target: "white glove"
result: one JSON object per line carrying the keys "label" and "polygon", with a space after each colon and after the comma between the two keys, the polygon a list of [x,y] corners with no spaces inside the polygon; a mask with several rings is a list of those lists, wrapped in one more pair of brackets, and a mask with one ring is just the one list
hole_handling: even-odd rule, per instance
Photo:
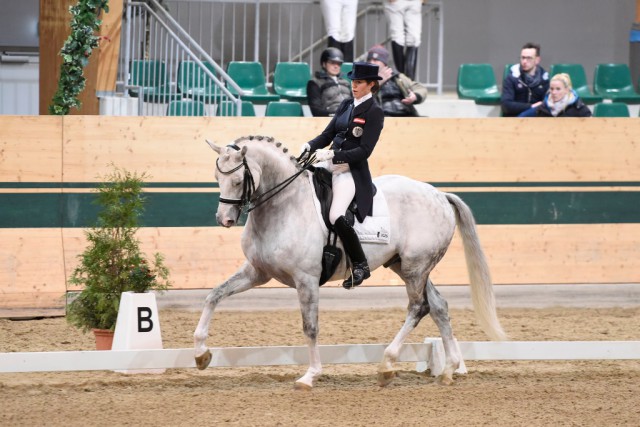
{"label": "white glove", "polygon": [[320,149],[315,152],[316,157],[316,161],[320,162],[323,161],[327,161],[331,160],[334,156],[334,154],[335,154],[333,150],[324,149]]}
{"label": "white glove", "polygon": [[310,150],[310,145],[307,143],[305,143],[301,148],[299,156],[302,156],[305,152],[309,152]]}

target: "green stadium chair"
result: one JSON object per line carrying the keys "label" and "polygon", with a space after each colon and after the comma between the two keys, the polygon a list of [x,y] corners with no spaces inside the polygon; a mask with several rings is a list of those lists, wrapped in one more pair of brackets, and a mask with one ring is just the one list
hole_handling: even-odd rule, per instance
{"label": "green stadium chair", "polygon": [[309,65],[304,62],[280,62],[276,64],[273,80],[273,86],[275,93],[279,95],[283,98],[292,101],[307,102],[307,95],[306,86],[311,77],[311,71]]}
{"label": "green stadium chair", "polygon": [[[223,101],[218,104],[216,115],[219,116],[237,116],[236,111],[237,111],[235,102],[231,101]],[[241,115],[248,117],[256,116],[255,109],[253,105],[250,101],[243,100],[241,103]]]}
{"label": "green stadium chair", "polygon": [[602,96],[606,99],[610,99],[615,102],[621,102],[629,104],[640,104],[640,95],[635,90],[631,77],[631,73],[627,64],[608,64],[597,64],[594,75],[594,92]]}
{"label": "green stadium chair", "polygon": [[304,116],[302,106],[299,102],[295,101],[275,101],[268,103],[266,109],[265,116],[292,117],[300,117]]}
{"label": "green stadium chair", "polygon": [[629,107],[625,103],[619,102],[612,102],[610,103],[596,103],[594,106],[593,117],[630,117]]}
{"label": "green stadium chair", "polygon": [[[243,100],[255,102],[259,104],[266,104],[272,101],[278,101],[281,96],[269,92],[266,85],[264,68],[260,62],[231,61],[228,66],[227,73],[236,84],[243,90],[244,94],[242,97]],[[235,89],[229,87],[230,92],[235,95],[239,95]]]}
{"label": "green stadium chair", "polygon": [[164,62],[156,60],[132,60],[130,68],[130,77],[128,83],[129,86],[137,86],[129,88],[129,94],[133,97],[138,97],[142,91],[144,101],[149,102],[167,102],[180,99],[180,94],[171,91],[167,81],[166,68]]}
{"label": "green stadium chair", "polygon": [[170,102],[167,111],[167,116],[205,116],[205,105],[202,101],[184,100],[176,100]]}
{"label": "green stadium chair", "polygon": [[343,78],[347,78],[347,73],[351,71],[353,67],[353,63],[351,62],[343,62],[341,65],[341,74]]}
{"label": "green stadium chair", "polygon": [[497,86],[492,66],[489,64],[461,64],[458,71],[457,90],[459,99],[473,99],[477,104],[492,105],[496,105],[500,103],[500,93]]}
{"label": "green stadium chair", "polygon": [[[220,100],[224,93],[220,89],[203,69],[195,61],[182,61],[179,65],[178,70],[177,83],[178,91],[188,97],[194,99],[208,103],[214,103]],[[215,75],[214,67],[208,63],[204,63],[205,67]]]}
{"label": "green stadium chair", "polygon": [[516,64],[505,64],[503,71],[503,75],[502,77],[503,81],[509,75],[511,67]]}
{"label": "green stadium chair", "polygon": [[556,74],[561,73],[565,73],[569,75],[571,79],[573,88],[585,104],[595,104],[603,101],[603,97],[598,95],[593,94],[588,85],[585,70],[581,64],[563,63],[552,64],[550,68],[550,78]]}

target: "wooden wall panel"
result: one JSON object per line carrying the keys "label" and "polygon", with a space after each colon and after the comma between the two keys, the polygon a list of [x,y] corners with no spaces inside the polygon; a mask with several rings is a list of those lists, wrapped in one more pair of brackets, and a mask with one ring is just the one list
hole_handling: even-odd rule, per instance
{"label": "wooden wall panel", "polygon": [[42,310],[46,308],[48,314],[64,314],[64,296],[66,292],[66,286],[64,278],[64,259],[61,242],[61,229],[0,229],[0,287],[0,317],[22,316],[26,313],[33,315],[32,309]]}
{"label": "wooden wall panel", "polygon": [[149,172],[155,182],[212,182],[216,155],[204,141],[208,139],[225,146],[242,135],[270,135],[288,145],[297,156],[301,143],[299,139],[290,145],[288,135],[307,134],[310,138],[321,131],[327,120],[292,120],[288,118],[219,118],[215,117],[199,118],[171,117],[103,117],[79,116],[65,118],[65,138],[64,143],[65,177],[69,182],[94,182],[97,175],[102,175],[109,170],[108,163],[114,160],[120,167]]}
{"label": "wooden wall panel", "polygon": [[0,115],[0,175],[0,182],[54,182],[58,183],[62,181],[62,153],[61,149],[62,135],[62,117],[14,116]]}
{"label": "wooden wall panel", "polygon": [[123,8],[123,0],[109,1],[109,12],[101,15],[102,23],[100,29],[100,34],[102,38],[98,51],[94,52],[99,55],[99,62],[97,72],[97,77],[96,90],[99,92],[115,92],[120,49]]}
{"label": "wooden wall panel", "polygon": [[[640,242],[635,236],[640,236],[640,224],[597,224],[593,225],[483,225],[478,227],[481,242],[487,256],[493,279],[496,284],[581,283],[617,283],[640,282],[640,259],[636,256],[640,251]],[[139,236],[145,253],[160,252],[165,255],[175,288],[186,289],[208,288],[220,284],[239,268],[244,259],[240,246],[241,228],[206,227],[202,228],[152,228],[140,230]],[[432,275],[434,282],[441,285],[468,285],[468,275],[460,237],[456,234],[449,250]],[[80,229],[64,229],[64,242],[67,276],[77,263],[76,256],[83,251],[85,242]],[[398,277],[388,269],[380,268],[374,272],[372,279],[367,281],[367,285],[394,285],[401,284]],[[279,286],[274,280],[268,286]]]}
{"label": "wooden wall panel", "polygon": [[[528,120],[524,119],[417,119],[387,118],[381,139],[370,161],[373,175],[402,174],[427,182],[473,182],[626,181],[640,170],[640,121],[621,118],[593,119],[570,119],[561,127],[551,119]],[[300,146],[322,131],[328,122],[326,118],[306,118],[299,120],[270,117],[242,118],[116,117],[65,117],[65,138],[64,145],[65,169],[69,181],[94,181],[97,173],[106,170],[107,162],[114,160],[124,167],[150,171],[155,181],[207,182],[212,179],[213,154],[203,141],[206,137],[220,144],[226,144],[243,135],[263,135],[272,136],[287,145],[296,156]]]}
{"label": "wooden wall panel", "polygon": [[[387,119],[383,136],[371,160],[372,174],[397,173],[425,181],[444,183],[464,199],[464,183],[483,185],[481,191],[534,191],[518,183],[550,182],[547,191],[564,191],[572,186],[592,192],[591,184],[604,183],[598,191],[637,191],[637,175],[640,168],[640,121],[633,119],[567,119],[561,122],[550,119]],[[109,162],[130,170],[149,172],[152,182],[168,184],[167,188],[152,188],[156,192],[211,192],[214,197],[215,188],[189,188],[188,183],[208,183],[214,180],[215,155],[204,142],[205,137],[225,145],[240,136],[254,134],[273,136],[298,153],[299,146],[322,131],[328,119],[254,118],[109,117],[92,116],[40,117],[0,116],[0,180],[3,193],[46,192],[89,192],[83,184],[94,182],[109,169]],[[496,284],[539,283],[597,283],[640,282],[639,249],[640,223],[600,224],[568,224],[480,225],[479,232]],[[40,311],[47,307],[61,310],[61,296],[66,290],[66,281],[86,243],[82,228],[0,229],[0,297],[0,311],[28,305]],[[176,289],[209,288],[221,283],[244,262],[240,247],[241,228],[199,227],[142,228],[139,235],[145,253],[159,251],[165,255]],[[436,284],[466,284],[468,280],[460,240],[456,236],[449,251],[432,276]],[[378,269],[366,285],[395,285],[399,281],[388,269]],[[62,187],[60,182],[81,186]]]}

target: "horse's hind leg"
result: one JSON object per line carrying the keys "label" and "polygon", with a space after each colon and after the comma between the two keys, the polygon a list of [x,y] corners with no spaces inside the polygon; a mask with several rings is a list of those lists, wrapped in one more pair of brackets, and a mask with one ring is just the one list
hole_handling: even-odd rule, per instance
{"label": "horse's hind leg", "polygon": [[[394,365],[398,358],[402,346],[407,337],[415,328],[423,317],[429,313],[430,309],[430,305],[423,287],[428,277],[428,273],[416,274],[414,278],[409,274],[405,273],[398,267],[391,267],[405,282],[409,300],[406,319],[401,329],[396,335],[390,345],[385,349],[383,359],[379,367],[378,374],[378,382],[380,386],[385,386],[389,384],[395,376]],[[408,264],[405,262],[405,269]]]}
{"label": "horse's hind leg", "polygon": [[270,279],[260,274],[250,263],[245,262],[241,268],[225,282],[221,285],[213,289],[208,295],[205,302],[204,308],[194,335],[195,356],[198,369],[205,369],[209,364],[211,360],[211,355],[205,343],[209,333],[209,326],[215,309],[218,303],[227,297],[247,290],[265,283]]}
{"label": "horse's hind leg", "polygon": [[438,328],[442,338],[445,355],[445,366],[442,374],[439,378],[440,384],[449,385],[453,383],[453,374],[460,364],[461,356],[458,351],[458,347],[456,346],[448,312],[448,303],[439,293],[429,278],[427,285],[426,293],[430,304],[431,310],[430,314]]}

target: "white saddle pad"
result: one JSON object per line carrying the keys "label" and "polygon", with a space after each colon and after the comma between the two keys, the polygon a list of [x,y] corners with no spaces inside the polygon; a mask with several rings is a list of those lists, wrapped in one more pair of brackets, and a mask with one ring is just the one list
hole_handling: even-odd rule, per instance
{"label": "white saddle pad", "polygon": [[[361,242],[387,244],[390,242],[390,222],[389,211],[385,196],[382,191],[378,190],[373,200],[373,215],[365,218],[364,222],[360,223],[356,217],[354,228],[359,237]],[[322,216],[320,203],[315,194],[315,190],[313,190],[313,200],[319,220],[325,232],[328,232]],[[312,174],[308,174],[309,183],[314,189]]]}

